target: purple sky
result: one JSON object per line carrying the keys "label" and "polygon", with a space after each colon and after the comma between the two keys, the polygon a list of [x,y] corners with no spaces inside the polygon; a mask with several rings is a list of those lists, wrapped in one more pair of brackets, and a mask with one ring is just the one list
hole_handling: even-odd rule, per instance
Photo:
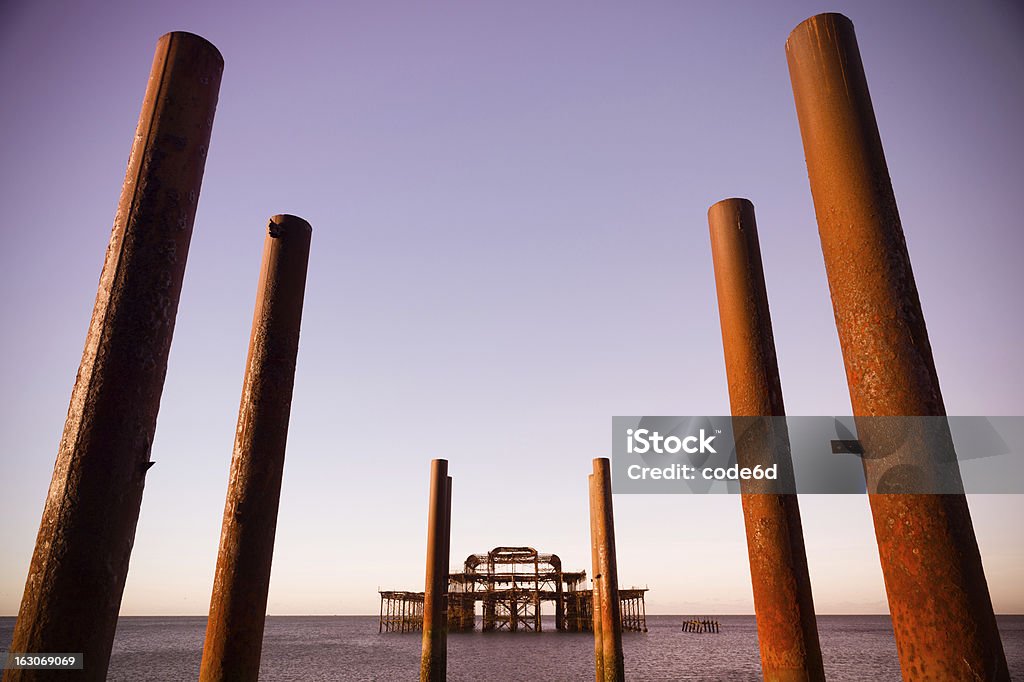
{"label": "purple sky", "polygon": [[[1007,3],[584,3],[580,2],[300,3],[121,2],[95,5],[38,1],[0,5],[3,248],[0,252],[0,434],[0,615],[17,612],[156,40],[168,30],[192,30],[218,45],[226,64],[154,448],[122,613],[207,613],[265,222],[272,213],[291,212],[310,220],[314,233],[269,607],[271,613],[377,613],[377,588],[422,589],[428,459],[447,456],[454,479],[452,563],[497,545],[527,544],[560,555],[567,569],[590,569],[586,482],[591,458],[609,452],[610,416],[617,414],[724,414],[728,405],[706,221],[707,206],[726,196],[747,196],[756,207],[788,413],[843,414],[850,410],[786,66],[784,41],[795,24],[820,11],[843,11],[856,26],[949,413],[1024,415],[1020,191],[1023,186],[1024,15]],[[615,498],[621,582],[650,586],[649,613],[752,612],[739,498],[726,496],[619,496]],[[866,498],[851,496],[800,499],[816,605],[822,614],[887,610]],[[1021,496],[975,496],[970,502],[997,611],[1024,613],[1024,552],[1019,533]]]}

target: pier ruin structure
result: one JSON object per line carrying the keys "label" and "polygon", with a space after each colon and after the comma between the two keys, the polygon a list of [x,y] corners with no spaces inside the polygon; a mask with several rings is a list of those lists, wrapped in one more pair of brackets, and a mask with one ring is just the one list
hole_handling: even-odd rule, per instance
{"label": "pier ruin structure", "polygon": [[[449,632],[469,632],[476,628],[477,602],[482,604],[482,631],[542,632],[541,606],[543,602],[552,602],[555,608],[556,631],[583,632],[592,630],[593,591],[584,587],[587,576],[585,571],[563,571],[560,558],[554,554],[539,553],[535,548],[501,546],[483,554],[470,555],[465,561],[463,571],[448,574],[447,621]],[[424,593],[418,592],[380,590],[381,602],[379,632],[413,632],[422,630]],[[624,631],[647,632],[644,595],[648,588],[619,589],[622,626]]]}

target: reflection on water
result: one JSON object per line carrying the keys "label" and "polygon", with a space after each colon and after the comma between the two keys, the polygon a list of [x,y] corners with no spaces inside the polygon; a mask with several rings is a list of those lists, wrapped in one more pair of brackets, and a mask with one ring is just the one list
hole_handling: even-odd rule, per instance
{"label": "reflection on water", "polygon": [[[300,680],[418,680],[420,641],[419,634],[377,634],[377,617],[270,617],[267,622],[260,679],[266,682]],[[682,616],[648,616],[648,634],[624,634],[624,649],[627,678],[638,680],[760,680],[755,621],[752,616],[719,616],[722,626],[721,634],[681,633]],[[507,680],[589,681],[593,679],[593,640],[589,634],[529,633],[473,633],[449,635],[449,681]],[[109,672],[109,680],[197,680],[206,618],[200,617],[135,617],[120,619]],[[818,616],[827,677],[831,682],[870,679],[876,682],[900,679],[891,627],[886,616]],[[1001,616],[999,622],[1012,676],[1024,676],[1024,616]],[[0,618],[0,650],[6,651],[11,639],[14,618]],[[545,619],[545,629],[554,630],[553,619]]]}

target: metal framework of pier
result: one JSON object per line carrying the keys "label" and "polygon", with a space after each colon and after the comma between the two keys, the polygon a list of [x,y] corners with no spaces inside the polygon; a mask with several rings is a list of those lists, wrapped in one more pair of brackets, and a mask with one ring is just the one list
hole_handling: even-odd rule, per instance
{"label": "metal framework of pier", "polygon": [[[463,572],[449,574],[447,605],[448,631],[467,632],[476,629],[476,603],[482,603],[482,631],[542,632],[541,604],[546,602],[554,603],[556,631],[583,632],[592,630],[593,608],[592,590],[584,588],[587,576],[585,571],[563,571],[560,558],[554,554],[539,553],[535,548],[501,546],[483,554],[470,555],[465,561]],[[422,631],[424,592],[381,591],[380,632],[409,632]],[[625,631],[646,632],[645,594],[647,588],[619,589],[622,627]]]}

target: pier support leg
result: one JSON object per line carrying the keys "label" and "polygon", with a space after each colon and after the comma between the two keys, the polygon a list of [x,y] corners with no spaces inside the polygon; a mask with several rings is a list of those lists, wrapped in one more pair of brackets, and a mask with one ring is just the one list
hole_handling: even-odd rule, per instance
{"label": "pier support leg", "polygon": [[595,458],[593,462],[593,484],[591,489],[594,512],[599,573],[594,574],[596,581],[600,586],[600,611],[603,679],[607,682],[622,682],[624,678],[621,613],[618,591],[617,564],[615,549],[614,521],[612,503],[610,463],[607,458]]}
{"label": "pier support leg", "polygon": [[[81,652],[85,659],[81,679],[105,680],[139,514],[174,326],[224,62],[216,47],[198,36],[177,31],[159,38],[100,280],[96,300],[10,648],[11,652],[42,653]],[[7,682],[51,678],[52,671],[7,669],[2,677]]]}
{"label": "pier support leg", "polygon": [[[796,26],[785,45],[833,306],[855,417],[945,416],[945,410],[918,295],[852,23],[843,15],[822,13]],[[904,679],[969,679],[1004,680],[1010,679],[966,499],[962,494],[871,494],[869,498],[893,625]],[[865,460],[869,489],[874,489],[872,465]],[[866,429],[858,418],[858,435],[863,441]]]}
{"label": "pier support leg", "polygon": [[278,215],[271,218],[267,228],[234,447],[212,595],[199,677],[203,682],[249,680],[258,678],[294,379],[309,251],[312,231],[308,222],[294,216]]}
{"label": "pier support leg", "polygon": [[[797,498],[795,494],[777,494],[761,489],[761,481],[741,480],[742,502],[764,680],[809,681],[825,680]],[[781,417],[785,414],[753,205],[746,199],[727,199],[712,205],[708,214],[723,343],[732,413],[736,417]],[[781,420],[754,419],[737,421],[737,433],[745,429],[745,436],[736,443],[739,466],[778,464],[787,481],[792,484],[792,464],[785,434],[773,432],[783,428]]]}
{"label": "pier support leg", "polygon": [[431,462],[431,477],[430,486],[423,623],[422,646],[420,674],[421,682],[443,682],[446,678],[445,657],[447,621],[445,610],[448,583],[446,550],[449,546],[448,531],[448,518],[450,503],[448,468],[448,460],[436,459]]}
{"label": "pier support leg", "polygon": [[555,593],[556,591],[555,614],[556,630],[561,632],[566,630],[565,615],[565,607],[563,587],[563,578],[560,561],[555,567],[556,573]]}

